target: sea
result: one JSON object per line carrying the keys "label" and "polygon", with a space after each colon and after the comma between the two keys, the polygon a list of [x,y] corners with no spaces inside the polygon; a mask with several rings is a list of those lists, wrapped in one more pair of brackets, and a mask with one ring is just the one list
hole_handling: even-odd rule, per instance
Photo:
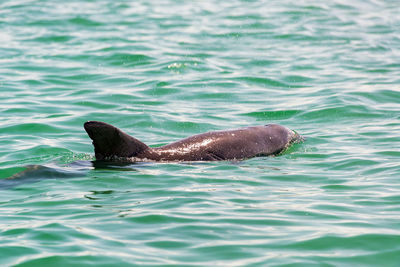
{"label": "sea", "polygon": [[[203,0],[195,1],[173,0],[0,0],[0,266],[323,266],[400,266],[400,4],[398,0],[340,0],[324,1],[302,0],[233,0],[229,1]],[[293,145],[281,155],[230,161],[204,162],[95,162],[93,146],[82,125],[88,120],[105,121],[151,146],[161,146],[198,133],[274,123],[284,125],[305,137],[305,142]]]}

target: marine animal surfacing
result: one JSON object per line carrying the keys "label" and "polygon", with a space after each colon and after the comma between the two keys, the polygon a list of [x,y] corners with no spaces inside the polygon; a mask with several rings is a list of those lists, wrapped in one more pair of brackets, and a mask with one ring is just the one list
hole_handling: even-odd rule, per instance
{"label": "marine animal surfacing", "polygon": [[137,139],[125,133],[119,129],[107,123],[96,121],[89,121],[84,124],[85,130],[93,141],[96,160],[125,159],[132,159],[136,161],[207,161],[230,160],[238,160],[261,156],[275,155],[281,153],[293,143],[302,141],[303,139],[299,134],[283,126],[275,124],[270,124],[262,126],[254,126],[230,130],[208,132],[196,135],[159,147],[150,147]]}

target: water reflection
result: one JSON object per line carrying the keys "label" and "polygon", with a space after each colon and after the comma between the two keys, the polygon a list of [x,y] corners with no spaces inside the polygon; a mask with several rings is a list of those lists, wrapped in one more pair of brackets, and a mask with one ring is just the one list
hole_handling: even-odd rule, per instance
{"label": "water reflection", "polygon": [[89,172],[89,171],[94,169],[101,170],[135,171],[138,171],[133,167],[136,163],[102,161],[77,161],[62,165],[59,165],[55,163],[42,165],[27,165],[24,170],[14,174],[8,178],[0,180],[0,189],[12,188],[21,184],[32,183],[45,179],[63,179],[70,178],[85,177]]}

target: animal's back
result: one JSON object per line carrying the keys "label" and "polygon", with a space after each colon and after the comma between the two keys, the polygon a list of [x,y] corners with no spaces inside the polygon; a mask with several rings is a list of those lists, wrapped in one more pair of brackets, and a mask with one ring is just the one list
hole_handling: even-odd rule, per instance
{"label": "animal's back", "polygon": [[292,131],[280,125],[270,125],[266,126],[259,126],[249,127],[232,130],[209,132],[192,136],[161,147],[153,149],[154,153],[162,160],[169,160],[173,159],[182,160],[223,160],[249,158],[260,155],[268,155],[280,152],[286,145],[290,138]]}
{"label": "animal's back", "polygon": [[89,136],[93,141],[96,159],[129,158],[134,158],[137,160],[172,161],[203,161],[226,160],[251,158],[256,156],[277,154],[288,147],[293,141],[301,140],[301,137],[287,128],[276,124],[248,127],[232,130],[219,131],[209,132],[192,136],[164,146],[156,148],[149,147],[140,141],[113,126],[103,122],[91,121],[84,124]]}

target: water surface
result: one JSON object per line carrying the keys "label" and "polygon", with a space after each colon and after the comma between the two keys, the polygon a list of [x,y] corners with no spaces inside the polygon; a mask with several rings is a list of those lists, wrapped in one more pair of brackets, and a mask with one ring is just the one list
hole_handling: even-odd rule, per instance
{"label": "water surface", "polygon": [[[192,2],[173,0],[139,1],[6,1],[0,3],[0,146],[0,265],[5,266],[141,266],[145,265],[252,266],[397,266],[400,261],[400,51],[400,13],[398,1],[332,1],[320,3],[311,1],[207,1]],[[307,137],[307,142],[295,146],[281,156],[256,158],[238,162],[183,163],[93,164],[93,147],[82,126],[87,119],[109,122],[150,145],[161,145],[201,132],[272,123],[285,125]]]}

